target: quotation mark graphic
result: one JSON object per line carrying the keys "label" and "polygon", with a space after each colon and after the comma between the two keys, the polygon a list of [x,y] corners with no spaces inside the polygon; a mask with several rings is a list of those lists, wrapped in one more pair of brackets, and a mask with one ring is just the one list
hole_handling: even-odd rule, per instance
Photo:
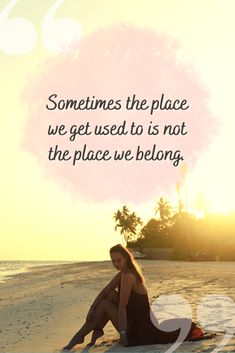
{"label": "quotation mark graphic", "polygon": [[[180,295],[172,294],[174,295],[161,295],[152,303],[150,315],[153,324],[162,331],[169,332],[180,329],[179,335],[174,343],[165,353],[173,353],[182,343],[188,334],[191,326],[192,310],[190,305],[186,299]],[[209,295],[202,298],[197,307],[197,317],[199,325],[207,329],[219,332],[223,332],[224,336],[215,349],[210,352],[212,353],[216,353],[222,350],[229,342],[235,332],[235,302],[230,297],[221,295]]]}
{"label": "quotation mark graphic", "polygon": [[[32,22],[24,18],[17,17],[9,19],[10,12],[19,0],[11,0],[5,7],[0,14],[0,49],[5,53],[11,55],[21,55],[26,54],[32,51],[36,44],[37,36],[36,30]],[[82,34],[81,28],[79,23],[73,19],[67,18],[54,19],[55,14],[58,9],[64,2],[64,0],[56,0],[46,14],[42,22],[41,34],[43,46],[51,53],[56,54],[64,50],[68,50],[73,42],[80,39]]]}
{"label": "quotation mark graphic", "polygon": [[53,53],[57,53],[64,49],[69,49],[70,44],[81,37],[81,28],[78,22],[69,18],[61,18],[54,21],[54,16],[59,7],[63,4],[64,0],[57,0],[52,6],[49,10],[44,18],[42,25],[42,41],[45,47],[48,51]]}
{"label": "quotation mark graphic", "polygon": [[225,332],[223,339],[213,351],[215,353],[221,351],[224,346],[229,342],[235,332],[235,304],[233,300],[229,297],[225,296],[212,295],[208,295],[202,299],[197,308],[197,314],[198,320],[202,326],[208,329],[212,330]]}
{"label": "quotation mark graphic", "polygon": [[167,332],[176,331],[174,330],[180,329],[179,335],[174,343],[165,353],[173,353],[182,343],[187,336],[190,330],[191,326],[192,310],[190,305],[186,299],[182,296],[177,294],[173,294],[171,295],[162,295],[155,300],[151,307],[150,317],[153,324],[162,331]]}
{"label": "quotation mark graphic", "polygon": [[23,18],[15,17],[17,18],[8,19],[9,14],[17,2],[19,0],[11,0],[6,6],[0,15],[0,46],[1,50],[7,54],[25,54],[31,51],[34,47],[36,43],[36,38],[37,36],[36,31],[33,25],[29,20]]}

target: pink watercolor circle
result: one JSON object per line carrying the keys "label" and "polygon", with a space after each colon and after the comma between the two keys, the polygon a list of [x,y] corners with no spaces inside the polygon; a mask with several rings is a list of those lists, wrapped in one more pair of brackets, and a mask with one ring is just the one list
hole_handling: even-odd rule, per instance
{"label": "pink watercolor circle", "polygon": [[[216,122],[208,107],[209,94],[200,81],[198,73],[190,65],[179,61],[179,44],[167,36],[145,28],[138,28],[128,25],[123,25],[98,30],[83,38],[79,43],[75,44],[72,51],[48,60],[39,74],[29,80],[23,94],[23,100],[27,103],[28,111],[23,137],[23,146],[37,157],[39,163],[44,167],[46,174],[62,185],[74,196],[98,202],[115,199],[138,202],[146,201],[158,193],[168,189],[170,185],[177,183],[181,159],[178,166],[173,165],[178,150],[186,163],[193,166],[200,155],[208,146],[215,130]],[[88,96],[91,99],[112,100],[121,102],[121,110],[103,110],[57,109],[63,107],[63,100],[86,100]],[[113,158],[115,151],[121,152],[130,149],[133,159],[129,161],[113,161],[90,161],[74,160],[75,155],[79,157],[85,146],[87,151],[108,150]],[[188,110],[155,110],[150,114],[152,100],[160,100],[163,94],[165,100],[186,100],[189,106]],[[124,135],[94,135],[95,127],[101,125],[123,125],[128,133]],[[145,110],[126,110],[126,99],[133,96],[140,101],[145,99],[149,108]],[[57,145],[60,151],[69,150],[69,161],[48,160],[49,150]],[[165,151],[172,151],[172,160],[135,160],[138,146],[139,156],[149,150],[148,158],[158,153],[159,159]],[[78,127],[90,125],[91,135],[77,135],[72,142],[70,133],[72,125]],[[174,130],[179,131],[185,123],[184,131],[188,134],[171,135],[163,134],[165,125],[180,126]],[[65,135],[58,136],[48,135],[48,126],[54,127],[64,125]],[[141,126],[138,131],[144,130],[140,136],[130,134],[130,128],[133,123]],[[158,127],[159,135],[148,135],[149,125]],[[50,108],[57,106],[54,110],[46,109],[47,104]],[[48,99],[52,94],[54,103]]]}

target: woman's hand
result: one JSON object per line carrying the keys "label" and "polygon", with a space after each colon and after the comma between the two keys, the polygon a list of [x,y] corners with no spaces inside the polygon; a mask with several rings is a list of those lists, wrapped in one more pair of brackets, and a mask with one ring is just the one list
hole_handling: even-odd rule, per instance
{"label": "woman's hand", "polygon": [[95,316],[95,309],[92,307],[91,307],[88,312],[86,319],[87,321],[91,321],[94,320]]}
{"label": "woman's hand", "polygon": [[120,333],[120,341],[119,341],[122,346],[128,346],[128,340],[126,334],[127,333]]}

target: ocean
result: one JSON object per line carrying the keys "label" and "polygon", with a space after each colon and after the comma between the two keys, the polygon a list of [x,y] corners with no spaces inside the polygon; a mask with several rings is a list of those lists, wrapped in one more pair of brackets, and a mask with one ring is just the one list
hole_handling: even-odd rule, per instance
{"label": "ocean", "polygon": [[68,261],[0,261],[0,284],[4,282],[8,279],[12,277],[12,276],[20,273],[25,272],[31,267],[37,266],[54,265],[66,263],[71,263]]}

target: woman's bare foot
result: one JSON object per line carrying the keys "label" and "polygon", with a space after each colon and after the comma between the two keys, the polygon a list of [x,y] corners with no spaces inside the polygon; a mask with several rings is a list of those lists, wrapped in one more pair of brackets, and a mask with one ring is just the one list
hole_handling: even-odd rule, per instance
{"label": "woman's bare foot", "polygon": [[84,337],[80,336],[82,335],[76,334],[72,339],[67,346],[63,347],[62,352],[63,350],[66,351],[70,351],[75,345],[80,344],[84,342]]}
{"label": "woman's bare foot", "polygon": [[94,331],[93,329],[92,337],[90,343],[89,342],[88,346],[92,346],[95,345],[97,339],[103,336],[104,334],[104,333],[103,329],[95,329]]}

